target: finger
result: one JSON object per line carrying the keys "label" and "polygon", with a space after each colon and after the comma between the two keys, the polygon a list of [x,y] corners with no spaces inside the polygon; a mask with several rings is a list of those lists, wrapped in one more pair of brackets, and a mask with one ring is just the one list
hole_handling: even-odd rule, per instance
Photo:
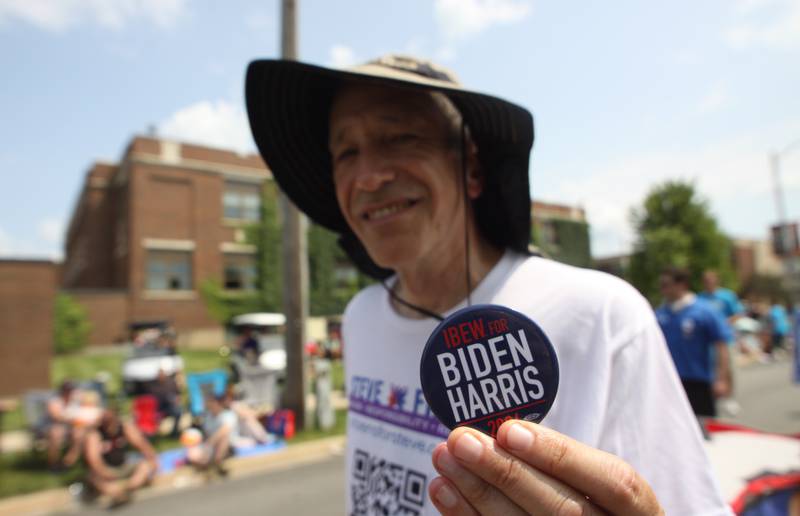
{"label": "finger", "polygon": [[433,460],[435,468],[457,489],[460,497],[464,499],[466,503],[482,514],[525,515],[524,511],[496,488],[475,474],[461,466],[448,450],[446,445],[442,443],[433,451]]}
{"label": "finger", "polygon": [[429,497],[441,514],[445,516],[479,516],[475,510],[464,498],[450,481],[441,477],[437,477],[430,482],[429,489]]}
{"label": "finger", "polygon": [[[493,486],[496,491],[524,510],[528,514],[565,514],[595,515],[601,513],[584,495],[562,482],[538,471],[500,447],[489,436],[463,426],[451,432],[447,445],[463,467]],[[468,501],[482,513],[482,508],[470,492],[461,490]]]}
{"label": "finger", "polygon": [[629,464],[614,455],[593,448],[540,425],[517,420],[504,423],[500,428],[497,435],[498,444],[538,470],[554,478],[569,484],[572,488],[585,495],[596,505],[614,514],[659,514],[663,512],[650,486]]}

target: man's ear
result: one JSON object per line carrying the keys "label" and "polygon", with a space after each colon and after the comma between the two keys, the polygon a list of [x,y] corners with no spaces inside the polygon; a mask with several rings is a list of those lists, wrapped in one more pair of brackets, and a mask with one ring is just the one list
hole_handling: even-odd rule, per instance
{"label": "man's ear", "polygon": [[482,194],[484,186],[484,173],[478,155],[478,149],[474,142],[470,139],[467,146],[467,183],[466,188],[469,199],[474,200],[478,198]]}

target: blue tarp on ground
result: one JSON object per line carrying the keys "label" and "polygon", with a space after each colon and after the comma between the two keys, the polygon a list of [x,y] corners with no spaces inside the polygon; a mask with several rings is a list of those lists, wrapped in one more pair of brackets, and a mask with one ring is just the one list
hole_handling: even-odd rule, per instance
{"label": "blue tarp on ground", "polygon": [[[186,448],[180,448],[166,451],[159,453],[159,474],[169,473],[186,464]],[[286,447],[286,442],[282,440],[277,440],[271,443],[255,445],[253,446],[236,448],[234,457],[245,457],[269,454],[282,449]]]}

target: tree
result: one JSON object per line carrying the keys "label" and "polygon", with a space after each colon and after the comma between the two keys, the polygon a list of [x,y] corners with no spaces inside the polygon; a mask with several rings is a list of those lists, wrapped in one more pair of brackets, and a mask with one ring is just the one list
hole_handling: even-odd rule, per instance
{"label": "tree", "polygon": [[[565,219],[553,218],[538,224],[534,222],[531,227],[531,242],[541,250],[543,254],[557,261],[580,267],[589,267],[591,263],[589,227],[587,222]],[[556,241],[550,242],[542,236],[541,224],[549,224]]]}
{"label": "tree", "polygon": [[705,200],[699,197],[693,184],[679,181],[669,181],[650,190],[641,208],[632,210],[631,217],[637,237],[629,271],[629,279],[653,304],[660,300],[657,283],[660,273],[666,266],[673,265],[687,268],[691,275],[692,287],[696,290],[701,287],[701,277],[704,270],[713,269],[718,272],[722,284],[735,289],[736,285],[730,257],[731,242],[720,230]]}
{"label": "tree", "polygon": [[70,296],[64,293],[59,293],[56,298],[55,305],[54,337],[55,351],[58,355],[78,351],[86,346],[91,326],[84,308]]}
{"label": "tree", "polygon": [[248,229],[248,241],[256,246],[256,270],[258,298],[258,304],[261,311],[282,312],[282,280],[281,223],[279,216],[277,187],[273,181],[269,181],[263,186],[259,223]]}
{"label": "tree", "polygon": [[310,224],[308,234],[310,299],[309,300],[309,310],[311,315],[329,315],[342,313],[350,299],[364,286],[368,284],[369,280],[352,266],[352,273],[344,268],[349,262],[345,252],[339,247],[336,234],[316,224]]}

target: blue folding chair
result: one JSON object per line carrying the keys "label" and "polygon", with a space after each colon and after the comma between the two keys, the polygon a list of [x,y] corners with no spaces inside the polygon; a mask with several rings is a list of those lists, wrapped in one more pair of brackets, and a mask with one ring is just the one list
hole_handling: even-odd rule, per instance
{"label": "blue folding chair", "polygon": [[224,394],[227,383],[228,373],[222,369],[216,369],[210,371],[199,373],[190,373],[187,377],[187,388],[189,399],[189,409],[193,417],[201,416],[205,410],[205,405],[204,401],[206,396],[218,396]]}

